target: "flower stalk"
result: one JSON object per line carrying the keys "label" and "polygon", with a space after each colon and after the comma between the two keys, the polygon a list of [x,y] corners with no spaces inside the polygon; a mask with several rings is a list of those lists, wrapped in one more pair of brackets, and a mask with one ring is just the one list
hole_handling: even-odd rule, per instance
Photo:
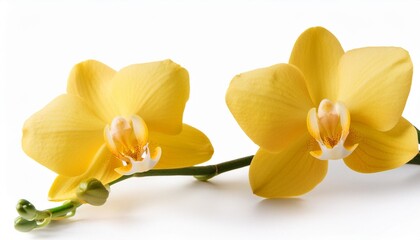
{"label": "flower stalk", "polygon": [[15,219],[15,229],[22,232],[28,232],[32,230],[37,228],[41,228],[46,226],[53,220],[58,220],[69,217],[74,216],[76,209],[83,204],[77,201],[68,201],[64,203],[60,206],[40,211],[35,208],[33,204],[26,200],[22,199],[18,201],[16,208],[20,216]]}
{"label": "flower stalk", "polygon": [[123,176],[118,179],[114,181],[109,183],[109,185],[112,185],[129,178],[136,177],[159,176],[193,176],[197,179],[201,181],[207,181],[213,177],[225,172],[244,167],[250,165],[253,155],[229,161],[214,165],[202,166],[198,166],[182,168],[168,169],[158,169],[140,173],[136,173],[131,175]]}
{"label": "flower stalk", "polygon": [[[84,200],[83,203],[81,201],[77,200],[68,201],[59,206],[41,211],[36,209],[33,204],[26,200],[19,200],[16,209],[20,216],[15,221],[15,229],[19,231],[26,232],[47,226],[52,221],[74,216],[77,208],[86,203],[94,205],[102,205],[104,202],[97,204],[97,196],[93,196],[95,201],[88,201]],[[127,179],[134,177],[161,176],[194,176],[197,180],[206,181],[219,174],[244,167],[249,166],[252,160],[253,155],[229,161],[213,165],[168,169],[161,169],[151,170],[146,172],[123,176],[107,184],[110,186]],[[89,198],[92,199],[92,193],[88,191],[93,189],[95,194],[101,188],[97,186],[97,179],[92,179],[87,182],[81,182],[82,189],[89,185],[94,186],[85,190],[84,188],[84,192],[89,192]]]}

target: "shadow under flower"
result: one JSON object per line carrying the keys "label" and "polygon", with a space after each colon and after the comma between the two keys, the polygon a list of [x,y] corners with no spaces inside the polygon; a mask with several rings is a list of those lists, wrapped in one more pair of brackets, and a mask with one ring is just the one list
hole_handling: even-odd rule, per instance
{"label": "shadow under flower", "polygon": [[300,198],[285,198],[281,199],[264,199],[259,202],[256,206],[256,209],[262,213],[260,214],[282,214],[297,213],[302,212],[306,208],[305,201],[304,199]]}
{"label": "shadow under flower", "polygon": [[53,221],[45,227],[37,229],[28,233],[24,233],[29,235],[34,239],[56,239],[57,235],[61,235],[65,230],[76,226],[84,222],[85,220],[83,219],[75,218],[71,218],[69,219],[65,219]]}
{"label": "shadow under flower", "polygon": [[105,205],[99,207],[87,206],[83,206],[83,211],[79,211],[76,215],[80,217],[92,215],[98,216],[119,217],[129,214],[140,209],[145,210],[149,207],[152,208],[162,205],[175,204],[173,207],[184,202],[196,200],[201,202],[208,197],[216,199],[220,196],[226,197],[227,196],[246,197],[252,194],[247,179],[239,178],[226,180],[217,178],[204,182],[199,181],[191,177],[169,177],[167,178],[153,178],[133,179],[129,182],[126,182],[112,187],[110,196]]}
{"label": "shadow under flower", "polygon": [[[371,174],[361,174],[348,169],[343,164],[335,164],[334,168],[326,178],[313,192],[309,193],[312,197],[330,198],[343,197],[353,197],[356,195],[360,197],[364,196],[369,197],[377,195],[387,195],[403,191],[417,191],[420,187],[420,166],[410,165],[403,166],[399,169]],[[336,171],[336,168],[346,168]]]}

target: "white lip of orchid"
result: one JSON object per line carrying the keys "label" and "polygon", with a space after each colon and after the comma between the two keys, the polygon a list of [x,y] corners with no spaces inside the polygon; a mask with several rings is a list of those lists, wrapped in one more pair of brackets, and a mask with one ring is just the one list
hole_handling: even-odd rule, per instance
{"label": "white lip of orchid", "polygon": [[318,110],[316,108],[312,108],[308,113],[307,118],[307,127],[310,134],[317,142],[320,146],[320,150],[310,152],[311,155],[321,160],[333,160],[342,159],[350,155],[356,148],[359,144],[355,144],[349,147],[344,146],[346,140],[349,134],[350,124],[350,114],[344,104],[340,102],[334,103],[327,99],[323,99],[320,104]]}
{"label": "white lip of orchid", "polygon": [[111,124],[111,126],[107,125],[104,130],[104,137],[109,149],[115,157],[123,162],[124,166],[114,170],[123,175],[130,175],[139,172],[146,172],[153,168],[158,162],[162,153],[161,147],[156,147],[151,150],[149,147],[147,126],[143,119],[136,115],[126,118],[119,116],[114,118]]}
{"label": "white lip of orchid", "polygon": [[131,175],[135,173],[139,173],[148,171],[153,168],[158,162],[161,156],[161,148],[159,147],[155,148],[157,152],[155,157],[153,158],[151,157],[149,148],[147,143],[147,145],[143,147],[144,151],[142,156],[142,160],[135,160],[131,157],[127,157],[128,162],[129,161],[128,165],[131,165],[131,167],[128,171],[124,171],[119,168],[115,169],[116,172],[123,175]]}

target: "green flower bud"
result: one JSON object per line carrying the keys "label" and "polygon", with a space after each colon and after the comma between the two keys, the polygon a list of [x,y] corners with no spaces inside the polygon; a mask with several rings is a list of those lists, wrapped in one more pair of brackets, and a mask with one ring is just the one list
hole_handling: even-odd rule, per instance
{"label": "green flower bud", "polygon": [[36,221],[34,220],[27,220],[21,217],[17,217],[15,220],[14,226],[16,230],[23,232],[28,232],[38,227],[38,225]]}
{"label": "green flower bud", "polygon": [[97,206],[103,205],[106,201],[109,195],[109,192],[107,188],[98,180],[94,178],[93,178],[83,182],[79,185],[79,188],[76,193],[78,198],[83,201],[87,203],[92,205]]}
{"label": "green flower bud", "polygon": [[38,213],[37,212],[36,208],[28,201],[24,199],[20,199],[22,200],[19,200],[16,206],[16,209],[19,215],[23,218],[27,220],[32,220],[36,218]]}
{"label": "green flower bud", "polygon": [[215,174],[207,175],[194,175],[194,179],[195,178],[200,181],[205,182],[217,175],[216,172]]}

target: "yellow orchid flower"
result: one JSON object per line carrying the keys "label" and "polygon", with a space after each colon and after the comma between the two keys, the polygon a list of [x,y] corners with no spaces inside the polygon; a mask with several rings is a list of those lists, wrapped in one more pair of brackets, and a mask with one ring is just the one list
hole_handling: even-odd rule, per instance
{"label": "yellow orchid flower", "polygon": [[156,169],[185,167],[201,163],[209,159],[213,153],[213,148],[208,138],[200,131],[182,122],[184,108],[189,96],[189,76],[186,70],[170,60],[132,65],[128,66],[117,72],[100,62],[89,60],[76,65],[71,72],[68,81],[67,93],[59,96],[25,122],[23,132],[22,143],[24,151],[36,161],[59,174],[49,192],[50,201],[58,201],[75,198],[75,190],[83,180],[95,178],[106,184],[124,175]]}
{"label": "yellow orchid flower", "polygon": [[378,172],[399,167],[413,158],[418,152],[417,133],[414,127],[405,119],[401,117],[410,89],[412,74],[412,64],[409,54],[403,49],[395,47],[367,47],[344,52],[338,40],[327,30],[321,27],[307,29],[300,37],[295,44],[288,64],[280,64],[237,75],[231,82],[226,95],[227,105],[242,129],[260,148],[251,163],[249,175],[251,187],[256,195],[269,198],[296,196],[308,192],[321,182],[327,172],[328,160],[344,159],[345,164],[353,170],[364,173]]}

